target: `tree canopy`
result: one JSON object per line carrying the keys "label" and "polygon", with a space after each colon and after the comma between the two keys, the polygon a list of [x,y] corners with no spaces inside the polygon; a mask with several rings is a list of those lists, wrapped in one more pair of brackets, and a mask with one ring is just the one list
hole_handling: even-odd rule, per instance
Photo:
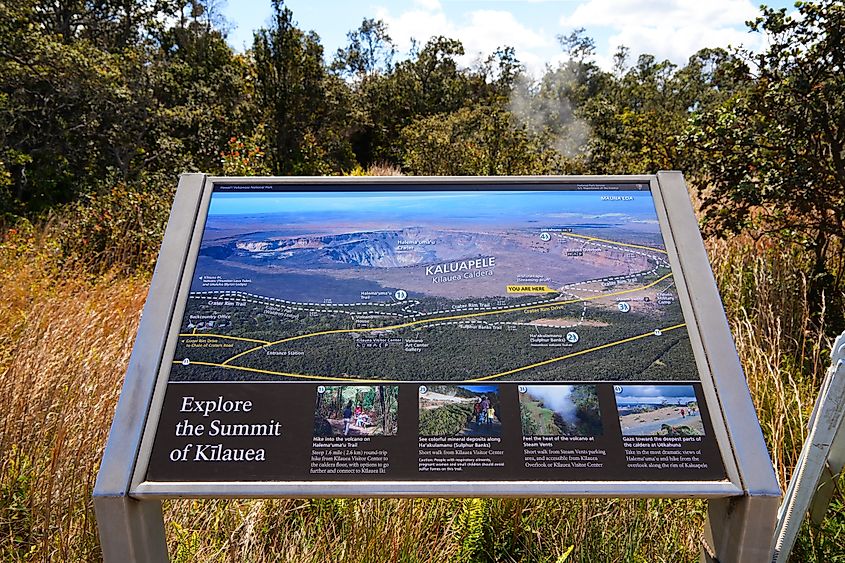
{"label": "tree canopy", "polygon": [[831,254],[842,261],[845,201],[845,6],[833,0],[797,4],[798,17],[789,18],[784,10],[763,9],[749,30],[768,34],[769,46],[759,53],[716,46],[696,52],[683,67],[645,54],[630,62],[628,49],[619,47],[610,70],[597,65],[594,41],[580,28],[558,38],[563,58],[536,77],[525,71],[514,48],[504,45],[469,66],[462,64],[465,48],[457,38],[431,37],[400,58],[384,22],[367,18],[349,32],[346,45],[327,57],[317,33],[301,29],[283,0],[273,0],[273,16],[244,53],[237,53],[226,43],[226,23],[216,14],[214,0],[116,0],[53,2],[23,0],[0,3],[0,211],[5,217],[32,216],[126,186],[138,192],[170,194],[175,174],[186,171],[247,174],[339,174],[381,163],[409,174],[651,173],[661,169],[682,169],[698,189],[707,228],[719,235],[750,228],[801,244],[815,255],[810,275],[820,289],[841,283],[842,267],[831,266]]}
{"label": "tree canopy", "polygon": [[[788,17],[785,10],[764,9],[762,15],[749,24],[752,30],[769,32],[770,48],[760,53],[740,51],[726,63],[724,71],[736,87],[734,95],[695,114],[686,142],[696,156],[696,170],[707,226],[718,234],[734,233],[749,227],[794,241],[811,250],[814,256],[810,281],[818,299],[823,288],[841,282],[845,225],[845,4],[828,0],[818,3],[797,3],[798,16]],[[836,274],[829,269],[831,251],[840,266]]]}

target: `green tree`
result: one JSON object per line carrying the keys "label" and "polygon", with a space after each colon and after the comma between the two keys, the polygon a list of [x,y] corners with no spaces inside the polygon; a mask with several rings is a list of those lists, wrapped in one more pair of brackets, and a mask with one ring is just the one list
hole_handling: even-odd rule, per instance
{"label": "green tree", "polygon": [[348,108],[348,89],[339,78],[328,73],[323,63],[323,50],[317,35],[312,32],[306,33],[296,27],[292,12],[285,7],[282,0],[273,0],[274,15],[271,28],[258,30],[254,37],[253,51],[255,62],[257,103],[264,109],[263,121],[266,127],[269,162],[274,173],[285,175],[296,174],[325,174],[353,168],[354,159],[345,131]]}
{"label": "green tree", "polygon": [[504,102],[508,101],[515,84],[525,72],[525,67],[517,57],[515,49],[509,46],[502,46],[487,57],[475,71],[476,75],[474,82],[477,86],[477,90],[474,94],[475,98],[482,104],[486,99],[492,102]]}
{"label": "green tree", "polygon": [[590,126],[591,135],[589,143],[590,172],[639,174],[668,169],[687,170],[692,165],[690,151],[679,142],[685,133],[689,119],[696,111],[703,111],[730,96],[738,86],[732,79],[731,66],[733,58],[723,49],[703,49],[692,56],[685,67],[679,68],[667,60],[659,62],[651,55],[641,55],[632,67],[627,67],[627,50],[622,47],[615,56],[614,74],[605,74],[601,89],[584,104],[583,114]]}
{"label": "green tree", "polygon": [[168,19],[177,15],[184,4],[183,0],[69,0],[55,1],[33,0],[20,0],[12,3],[26,6],[31,10],[29,19],[36,29],[44,35],[52,37],[65,44],[84,42],[99,50],[118,55],[127,49],[145,43],[151,34],[166,27]]}
{"label": "green tree", "polygon": [[499,108],[488,106],[462,108],[454,112],[419,118],[402,131],[403,163],[406,171],[419,175],[504,175],[549,174],[559,170],[559,155],[541,138],[530,134],[525,127],[516,124],[509,113]]}
{"label": "green tree", "polygon": [[377,72],[388,72],[392,65],[392,61],[396,51],[395,45],[387,32],[387,27],[383,21],[370,18],[365,18],[359,28],[347,34],[348,43],[346,47],[337,50],[332,66],[332,70],[342,75],[360,80]]}
{"label": "green tree", "polygon": [[142,56],[142,46],[131,46],[118,55],[98,48],[86,38],[75,40],[57,33],[68,27],[38,29],[38,20],[44,16],[42,6],[31,1],[0,4],[0,160],[3,164],[9,198],[6,202],[7,211],[35,211],[54,204],[69,201],[87,188],[114,173],[126,172],[129,155],[137,143],[134,138],[128,147],[121,132],[135,125],[135,103],[143,89],[125,79],[126,70],[139,68],[137,62]]}
{"label": "green tree", "polygon": [[450,113],[472,103],[474,99],[469,74],[458,67],[457,58],[465,52],[459,41],[442,37],[434,37],[427,42],[421,51],[413,52],[410,58],[397,63],[386,73],[369,75],[357,86],[355,95],[360,114],[354,140],[355,152],[362,165],[366,166],[378,162],[386,162],[398,165],[402,160],[402,151],[399,143],[401,131],[415,119],[441,113]]}
{"label": "green tree", "polygon": [[[799,16],[791,19],[784,10],[764,9],[762,15],[749,24],[752,30],[769,32],[769,47],[759,55],[740,50],[741,59],[734,63],[734,72],[746,81],[747,86],[717,108],[698,114],[686,143],[698,150],[696,177],[702,198],[706,227],[718,234],[730,234],[748,227],[802,244],[814,256],[810,268],[811,300],[820,307],[824,292],[829,300],[842,297],[834,288],[841,287],[843,271],[829,271],[831,253],[839,264],[844,263],[843,237],[845,233],[845,61],[845,5],[838,1],[824,0],[818,3],[796,3]],[[839,307],[828,302],[828,310],[841,311]]]}
{"label": "green tree", "polygon": [[254,71],[248,58],[234,53],[227,43],[221,28],[224,22],[218,20],[207,1],[189,0],[182,9],[176,22],[156,34],[157,49],[152,53],[149,74],[154,100],[145,134],[144,145],[148,147],[147,166],[168,171],[199,171],[217,173],[221,171],[221,152],[225,151],[229,138],[254,136],[258,118],[253,89]]}
{"label": "green tree", "polygon": [[143,185],[148,189],[172,184],[175,173],[187,170],[219,170],[219,156],[230,136],[252,127],[247,59],[234,56],[209,14],[205,0],[125,2],[119,1],[52,3],[34,0],[0,4],[0,190],[6,191],[1,205],[6,212],[32,213],[77,199],[81,195],[92,191],[107,193],[116,182]]}

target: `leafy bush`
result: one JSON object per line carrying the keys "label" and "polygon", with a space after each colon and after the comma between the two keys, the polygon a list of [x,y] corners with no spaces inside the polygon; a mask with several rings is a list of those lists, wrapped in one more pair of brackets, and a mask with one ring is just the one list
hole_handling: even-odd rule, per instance
{"label": "leafy bush", "polygon": [[489,527],[489,500],[477,498],[463,499],[461,509],[457,516],[457,528],[460,534],[460,550],[453,559],[454,563],[482,561],[486,559],[484,555],[485,547],[485,533]]}
{"label": "leafy bush", "polygon": [[523,127],[514,124],[509,113],[500,109],[482,106],[477,108],[464,108],[452,113],[418,118],[401,132],[405,170],[416,175],[496,175],[549,174],[561,171],[560,157],[548,144],[546,139],[531,134]]}
{"label": "leafy bush", "polygon": [[262,127],[258,130],[248,137],[231,137],[228,142],[227,149],[221,153],[221,161],[223,165],[223,174],[229,176],[258,176],[271,174],[266,159],[263,147],[266,141]]}
{"label": "leafy bush", "polygon": [[123,184],[118,184],[104,193],[87,195],[82,200],[64,207],[52,220],[48,233],[56,239],[59,249],[59,259],[64,268],[76,264],[92,274],[100,274],[113,270],[128,273],[149,271],[154,266],[172,202],[172,192],[146,191]]}
{"label": "leafy bush", "polygon": [[455,435],[461,432],[472,415],[473,409],[471,403],[455,403],[433,409],[421,411],[419,421],[419,431],[422,436],[444,436]]}

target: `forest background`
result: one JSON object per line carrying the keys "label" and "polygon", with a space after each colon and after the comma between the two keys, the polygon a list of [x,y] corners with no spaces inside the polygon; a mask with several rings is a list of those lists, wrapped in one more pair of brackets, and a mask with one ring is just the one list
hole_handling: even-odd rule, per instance
{"label": "forest background", "polygon": [[[0,558],[13,561],[96,560],[100,557],[90,493],[179,173],[189,171],[236,175],[408,174],[413,175],[635,174],[674,169],[685,172],[777,474],[783,487],[791,475],[829,356],[832,337],[845,327],[845,5],[835,0],[796,4],[795,16],[763,7],[749,31],[768,35],[767,48],[757,53],[721,46],[700,50],[683,66],[619,48],[608,71],[595,62],[595,42],[580,29],[558,38],[564,59],[535,78],[526,72],[515,50],[505,45],[468,68],[457,63],[464,50],[458,38],[432,37],[400,58],[383,22],[367,19],[349,33],[347,46],[326,57],[317,34],[301,29],[281,0],[274,1],[274,15],[243,54],[233,51],[206,0],[0,0]],[[406,500],[172,501],[165,506],[170,553],[175,560],[418,561],[696,561],[705,507],[700,501],[626,500],[466,500]],[[793,561],[845,561],[845,498],[840,487],[822,526],[805,525]]]}

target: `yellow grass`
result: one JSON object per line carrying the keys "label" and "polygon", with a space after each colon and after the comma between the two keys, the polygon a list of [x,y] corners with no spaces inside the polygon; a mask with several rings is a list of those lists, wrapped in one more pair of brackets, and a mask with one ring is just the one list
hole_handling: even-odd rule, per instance
{"label": "yellow grass", "polygon": [[[0,253],[0,559],[14,561],[96,561],[100,557],[90,496],[146,291],[147,279],[109,277],[88,281],[82,273],[54,271],[47,243],[30,236],[5,242]],[[171,558],[181,561],[556,561],[574,546],[566,561],[697,561],[703,518],[702,501],[628,500],[465,500],[380,500],[172,501],[164,504]],[[715,266],[740,353],[781,483],[787,481],[806,432],[806,421],[827,360],[828,343],[809,324],[801,277],[796,275],[800,259],[741,237],[727,242],[710,242],[710,254],[719,258]],[[802,541],[809,546],[825,544],[809,531]]]}

